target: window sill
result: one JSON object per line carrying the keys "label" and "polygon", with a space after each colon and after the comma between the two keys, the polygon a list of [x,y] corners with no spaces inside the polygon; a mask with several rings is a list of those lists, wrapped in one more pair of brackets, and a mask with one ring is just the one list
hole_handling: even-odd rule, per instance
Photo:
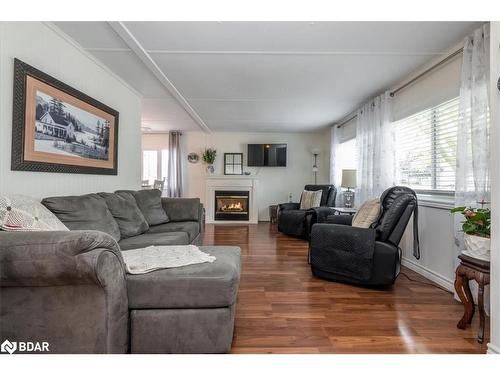
{"label": "window sill", "polygon": [[444,195],[422,194],[417,194],[419,206],[435,208],[440,209],[449,210],[455,206],[454,201],[454,196],[448,195]]}

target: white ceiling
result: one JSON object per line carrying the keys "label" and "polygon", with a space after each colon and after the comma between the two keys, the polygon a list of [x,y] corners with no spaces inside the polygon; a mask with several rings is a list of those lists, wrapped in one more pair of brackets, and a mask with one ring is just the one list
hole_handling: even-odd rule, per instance
{"label": "white ceiling", "polygon": [[58,26],[143,95],[143,125],[157,131],[177,129],[188,130],[237,131],[285,131],[306,132],[318,130],[338,121],[370,97],[391,86],[416,69],[458,42],[479,24],[471,22],[127,22],[121,23],[91,22],[56,22]]}

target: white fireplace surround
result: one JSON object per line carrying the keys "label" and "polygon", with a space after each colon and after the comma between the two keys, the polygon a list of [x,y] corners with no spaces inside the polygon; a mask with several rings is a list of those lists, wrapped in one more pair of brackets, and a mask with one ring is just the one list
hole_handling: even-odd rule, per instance
{"label": "white fireplace surround", "polygon": [[[247,176],[207,176],[205,181],[206,189],[205,210],[206,222],[211,224],[215,223],[222,224],[238,223],[243,224],[258,224],[258,209],[256,196],[257,188],[257,179]],[[244,221],[240,220],[236,221],[218,220],[214,220],[215,214],[215,191],[218,190],[247,191],[249,194],[249,221]]]}

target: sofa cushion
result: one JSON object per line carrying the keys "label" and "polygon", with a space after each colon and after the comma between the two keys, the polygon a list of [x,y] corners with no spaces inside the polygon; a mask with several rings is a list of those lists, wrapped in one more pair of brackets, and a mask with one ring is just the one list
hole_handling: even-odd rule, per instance
{"label": "sofa cushion", "polygon": [[0,197],[0,229],[7,231],[70,231],[57,217],[38,201],[31,197],[20,195],[5,195]]}
{"label": "sofa cushion", "polygon": [[323,191],[321,190],[312,191],[304,190],[301,195],[300,202],[300,208],[301,210],[305,210],[310,209],[316,207],[320,207],[321,199],[322,199]]}
{"label": "sofa cushion", "polygon": [[188,234],[185,232],[161,232],[159,233],[146,233],[136,236],[123,239],[118,243],[120,246],[121,250],[126,250],[142,248],[149,246],[156,245],[186,245],[190,243]]}
{"label": "sofa cushion", "polygon": [[129,309],[196,308],[213,308],[230,306],[235,303],[240,277],[240,251],[239,247],[223,246],[206,246],[199,249],[217,257],[213,263],[205,263],[176,268],[159,270],[147,274],[135,275],[126,274],[129,303]]}
{"label": "sofa cushion", "polygon": [[116,221],[119,227],[121,239],[139,235],[145,232],[149,229],[149,226],[138,206],[135,199],[132,195],[128,194],[118,195],[120,194],[106,193],[97,193],[104,199],[109,210]]}
{"label": "sofa cushion", "polygon": [[96,230],[104,232],[112,236],[116,241],[120,241],[120,231],[117,223],[114,219],[107,207],[105,200],[97,194],[89,194],[78,196],[70,196],[50,197],[42,199],[42,204],[52,212],[71,230]]}
{"label": "sofa cushion", "polygon": [[146,190],[133,191],[131,190],[120,190],[115,192],[116,194],[121,195],[132,195],[135,199],[138,206],[146,220],[149,225],[158,225],[169,221],[167,214],[162,206],[161,199],[161,191],[157,189],[148,189]]}
{"label": "sofa cushion", "polygon": [[371,199],[364,202],[353,217],[352,224],[353,227],[366,228],[370,228],[378,221],[381,214],[381,207],[380,200],[377,198]]}
{"label": "sofa cushion", "polygon": [[186,221],[182,222],[171,222],[154,226],[149,227],[148,233],[181,232],[186,232],[189,237],[189,241],[191,242],[198,236],[200,232],[199,223],[195,221]]}
{"label": "sofa cushion", "polygon": [[201,214],[201,206],[199,198],[162,198],[161,200],[164,209],[168,216],[170,221],[199,221]]}

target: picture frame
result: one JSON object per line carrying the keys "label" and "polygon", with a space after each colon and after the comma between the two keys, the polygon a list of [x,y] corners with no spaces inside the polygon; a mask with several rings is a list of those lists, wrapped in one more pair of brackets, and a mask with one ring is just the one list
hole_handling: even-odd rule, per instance
{"label": "picture frame", "polygon": [[224,153],[224,175],[242,175],[243,173],[243,153]]}
{"label": "picture frame", "polygon": [[119,113],[115,110],[97,100],[16,58],[14,64],[13,121],[11,160],[11,170],[18,171],[88,174],[118,175],[118,135]]}

